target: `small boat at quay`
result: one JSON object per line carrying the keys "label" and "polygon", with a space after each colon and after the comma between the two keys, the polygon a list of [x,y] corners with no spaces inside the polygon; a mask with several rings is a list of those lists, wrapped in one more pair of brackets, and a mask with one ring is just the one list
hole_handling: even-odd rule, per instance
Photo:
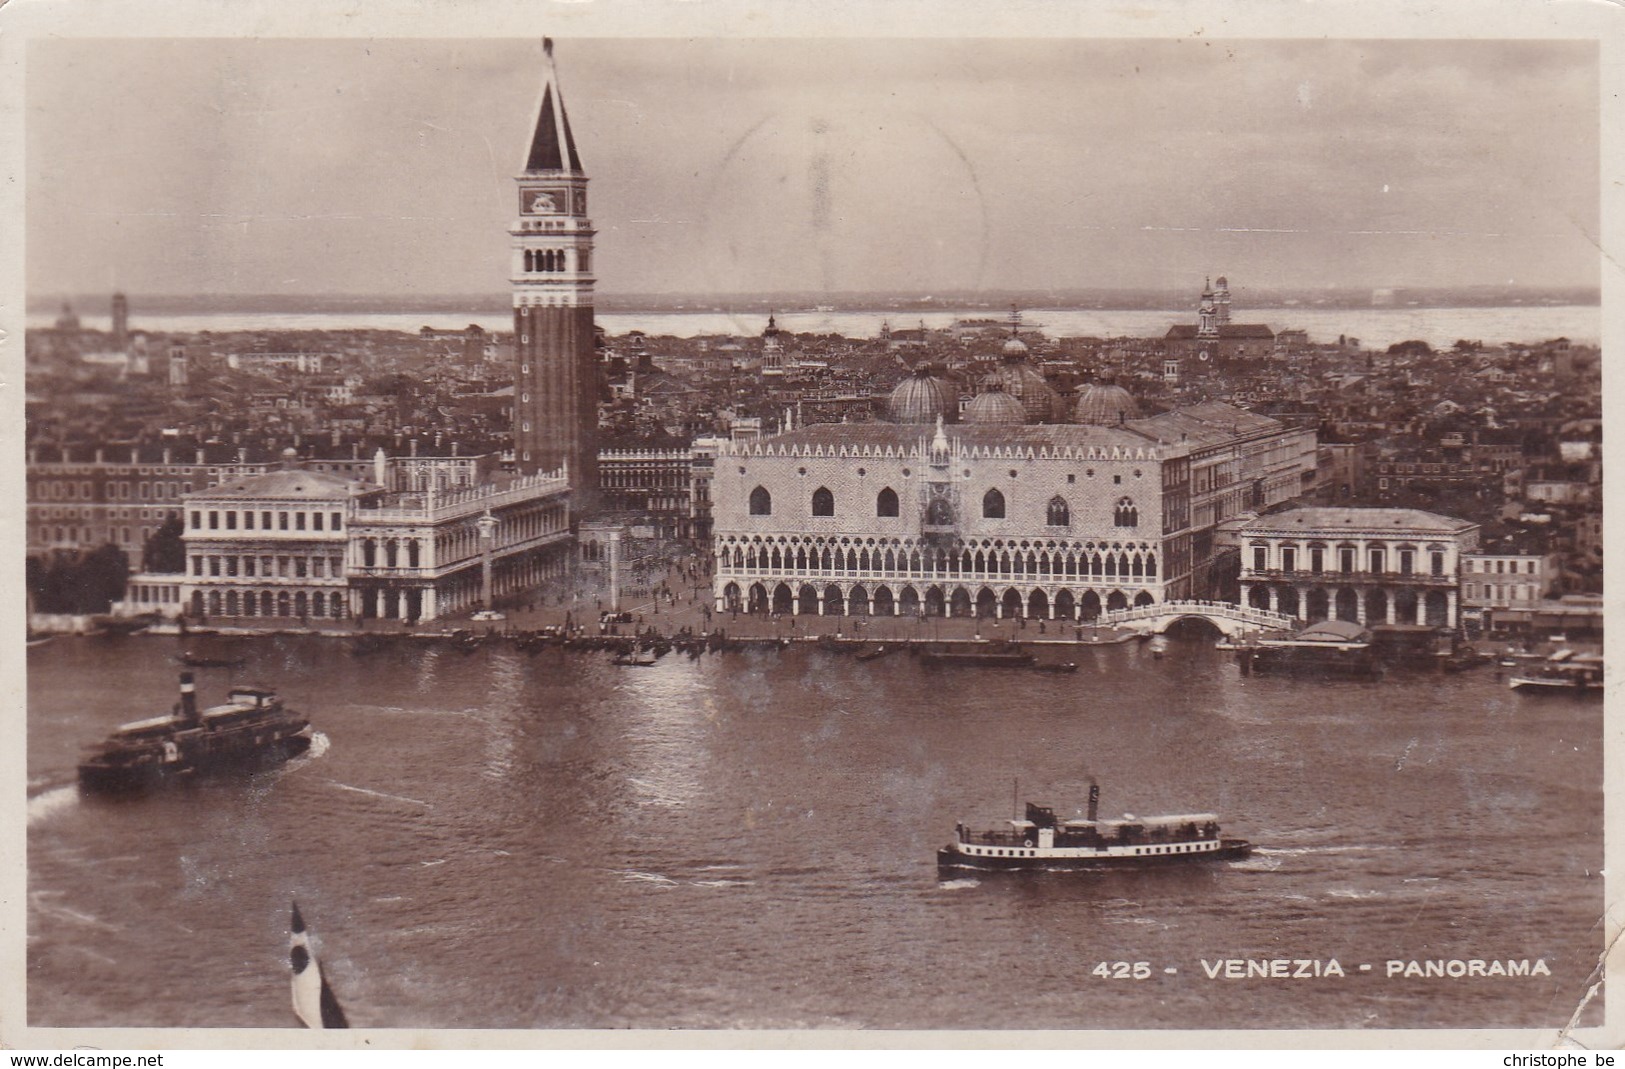
{"label": "small boat at quay", "polygon": [[984,645],[983,649],[951,649],[923,652],[920,656],[921,663],[930,666],[983,667],[992,668],[1021,668],[1035,666],[1037,658],[1013,643],[1001,639]]}
{"label": "small boat at quay", "polygon": [[85,756],[77,768],[80,787],[86,791],[108,793],[135,791],[213,773],[252,772],[278,765],[309,749],[314,734],[307,719],[285,707],[273,690],[241,686],[230,689],[225,705],[199,710],[191,672],[180,674],[180,700],[169,715],[123,724]]}
{"label": "small boat at quay", "polygon": [[204,657],[188,651],[176,657],[177,662],[186,667],[197,668],[243,668],[247,663],[245,658]]}
{"label": "small boat at quay", "polygon": [[1236,647],[1238,660],[1243,674],[1303,674],[1334,678],[1380,678],[1384,672],[1373,651],[1370,632],[1358,624],[1327,619],[1311,625],[1289,638],[1256,640],[1244,646]]}
{"label": "small boat at quay", "polygon": [[1601,654],[1578,654],[1565,648],[1555,653],[1545,661],[1533,666],[1526,666],[1509,680],[1509,687],[1517,693],[1529,695],[1577,695],[1600,696],[1604,690],[1604,668]]}
{"label": "small boat at quay", "polygon": [[1087,816],[1081,819],[1058,818],[1052,809],[1027,802],[1023,818],[1008,820],[1006,829],[974,830],[962,823],[956,825],[954,839],[938,851],[938,864],[941,869],[1028,870],[1127,868],[1245,858],[1253,848],[1246,840],[1221,837],[1218,817],[1208,813],[1147,817],[1126,815],[1119,819],[1098,819],[1099,786],[1090,786]]}

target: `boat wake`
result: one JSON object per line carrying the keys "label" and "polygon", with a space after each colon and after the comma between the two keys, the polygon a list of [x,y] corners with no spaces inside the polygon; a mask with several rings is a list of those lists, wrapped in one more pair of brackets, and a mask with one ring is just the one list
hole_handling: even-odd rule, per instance
{"label": "boat wake", "polygon": [[1349,845],[1338,845],[1299,847],[1255,847],[1254,853],[1268,855],[1292,855],[1361,853],[1387,851],[1395,849],[1393,845],[1373,844],[1353,844]]}
{"label": "boat wake", "polygon": [[32,892],[29,897],[30,905],[40,916],[56,920],[62,920],[108,932],[115,932],[124,930],[119,926],[102,920],[92,915],[55,902],[50,899],[60,896],[60,892],[55,893],[43,892]]}
{"label": "boat wake", "polygon": [[27,804],[27,827],[33,827],[62,811],[75,805],[79,797],[77,786],[67,785],[49,789],[29,798]]}
{"label": "boat wake", "polygon": [[1172,926],[1168,923],[1157,918],[1143,917],[1120,917],[1107,915],[1103,921],[1108,924],[1148,927],[1155,927],[1162,930],[1170,930]]}
{"label": "boat wake", "polygon": [[939,890],[958,890],[974,888],[980,886],[980,880],[966,877],[939,881]]}
{"label": "boat wake", "polygon": [[1382,897],[1382,892],[1375,890],[1341,889],[1332,889],[1326,893],[1331,897],[1345,898],[1361,900]]}
{"label": "boat wake", "polygon": [[754,881],[742,879],[710,879],[690,881],[693,885],[702,887],[715,888],[722,888],[751,886]]}
{"label": "boat wake", "polygon": [[310,762],[324,756],[329,752],[331,745],[329,738],[323,733],[318,731],[312,734],[309,746],[305,752],[287,762],[284,767],[286,772],[291,772],[302,768]]}
{"label": "boat wake", "polygon": [[331,781],[333,786],[348,791],[368,796],[390,801],[407,803],[429,809],[433,809],[433,805],[428,802],[407,797]]}
{"label": "boat wake", "polygon": [[1278,870],[1283,863],[1280,857],[1263,857],[1255,855],[1244,860],[1233,861],[1229,864],[1229,868],[1240,871],[1271,872]]}
{"label": "boat wake", "polygon": [[674,887],[678,885],[677,881],[663,875],[630,870],[619,870],[617,874],[621,876],[624,881],[633,882],[645,882],[663,886]]}

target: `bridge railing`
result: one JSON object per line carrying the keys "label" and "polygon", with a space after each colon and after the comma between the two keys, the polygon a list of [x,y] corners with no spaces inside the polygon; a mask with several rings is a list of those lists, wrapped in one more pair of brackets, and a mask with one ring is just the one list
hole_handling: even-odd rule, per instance
{"label": "bridge railing", "polygon": [[1114,624],[1182,615],[1200,615],[1225,618],[1270,628],[1289,629],[1298,625],[1295,618],[1281,613],[1219,601],[1188,600],[1157,603],[1103,613],[1100,619],[1103,623]]}

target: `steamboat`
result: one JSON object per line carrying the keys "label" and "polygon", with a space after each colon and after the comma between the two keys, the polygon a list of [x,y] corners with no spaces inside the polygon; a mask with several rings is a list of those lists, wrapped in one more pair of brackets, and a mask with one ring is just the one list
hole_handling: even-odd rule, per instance
{"label": "steamboat", "polygon": [[169,715],[123,724],[78,764],[78,780],[83,790],[101,793],[136,791],[170,782],[218,773],[252,772],[282,763],[310,748],[313,733],[307,719],[285,707],[274,691],[255,687],[233,687],[223,705],[199,710],[191,672],[180,673],[180,700]]}
{"label": "steamboat", "polygon": [[1218,819],[1212,813],[1098,820],[1099,786],[1091,786],[1085,819],[1061,819],[1049,808],[1027,803],[1024,818],[1008,820],[1008,830],[973,830],[962,823],[956,825],[954,840],[937,852],[939,869],[963,868],[985,870],[1026,870],[1124,868],[1188,862],[1241,859],[1249,854],[1253,846],[1245,840],[1221,837]]}

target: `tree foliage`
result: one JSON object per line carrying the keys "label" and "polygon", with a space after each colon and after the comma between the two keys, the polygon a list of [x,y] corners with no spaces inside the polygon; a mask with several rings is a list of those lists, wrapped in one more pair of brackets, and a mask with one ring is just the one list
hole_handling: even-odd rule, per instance
{"label": "tree foliage", "polygon": [[127,555],[115,545],[110,543],[89,552],[58,552],[46,558],[29,558],[26,573],[27,590],[34,598],[34,611],[50,613],[94,614],[108,612],[112,602],[124,598],[129,572]]}
{"label": "tree foliage", "polygon": [[143,567],[145,571],[159,573],[180,573],[185,571],[185,549],[183,539],[184,526],[179,512],[171,512],[163,523],[145,543],[143,551]]}

